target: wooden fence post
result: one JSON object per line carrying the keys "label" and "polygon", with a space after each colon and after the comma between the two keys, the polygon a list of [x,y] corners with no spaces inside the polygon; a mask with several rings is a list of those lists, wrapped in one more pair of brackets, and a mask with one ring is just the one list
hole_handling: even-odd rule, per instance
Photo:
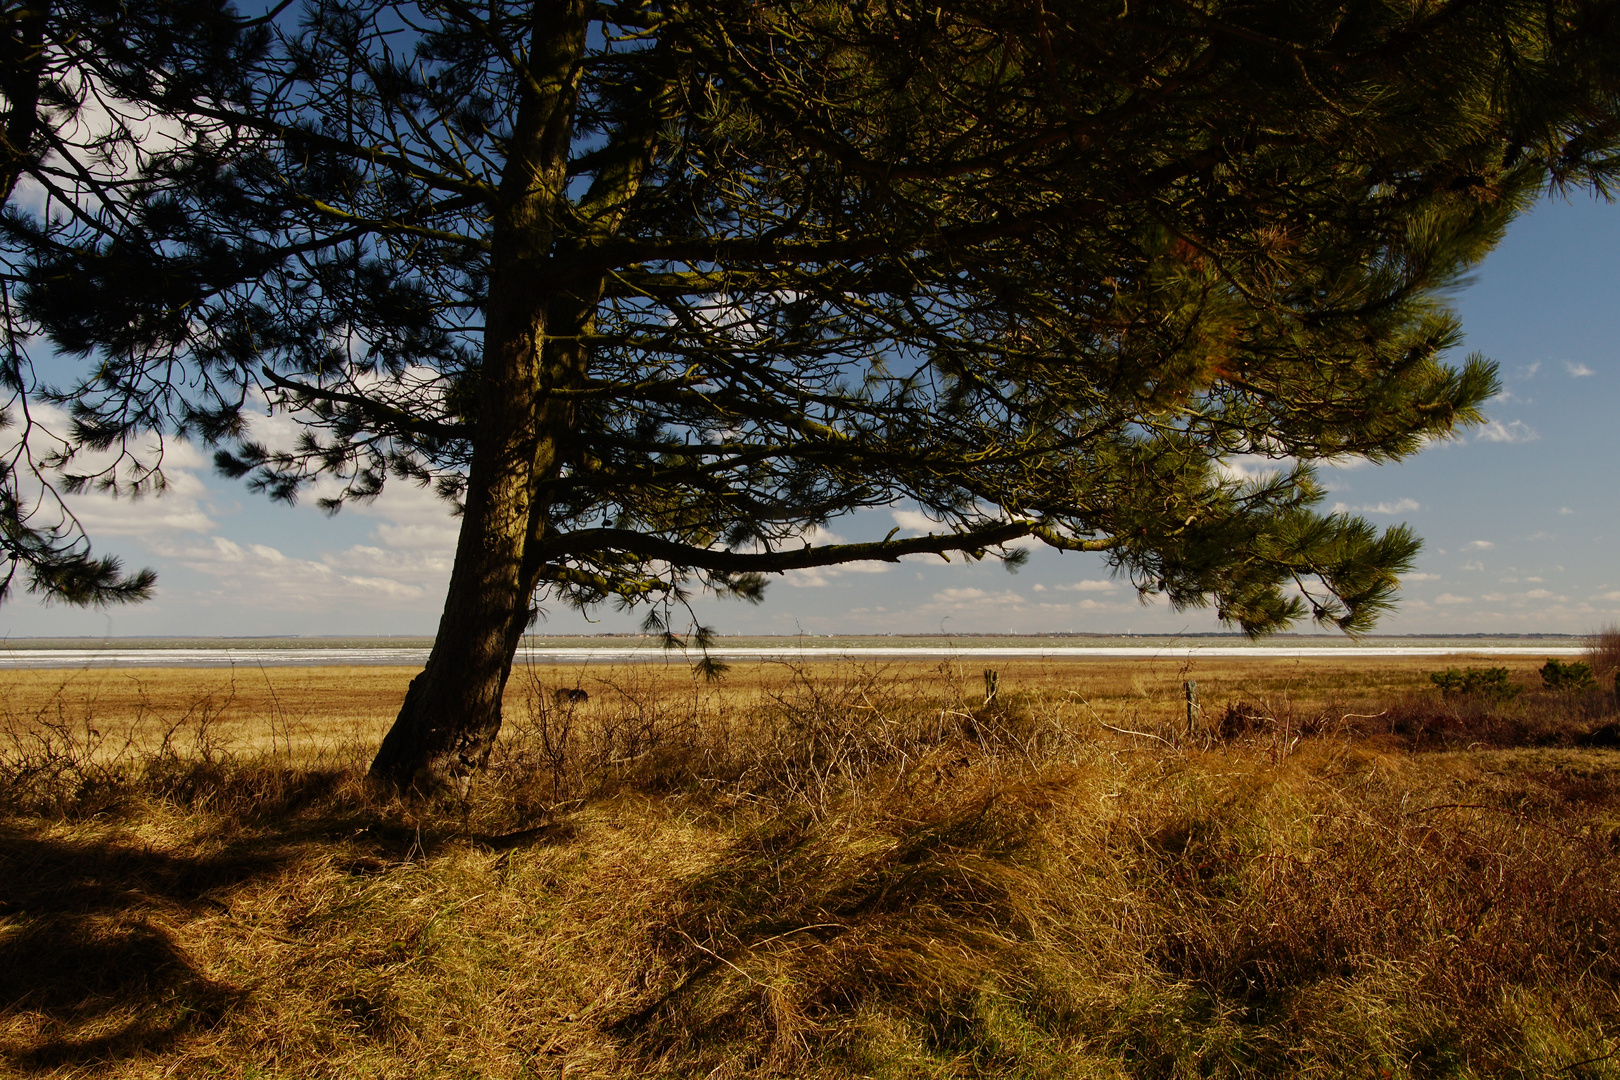
{"label": "wooden fence post", "polygon": [[1199,702],[1197,682],[1192,680],[1188,680],[1183,683],[1186,704],[1187,732],[1189,736],[1193,735],[1201,723],[1201,708]]}

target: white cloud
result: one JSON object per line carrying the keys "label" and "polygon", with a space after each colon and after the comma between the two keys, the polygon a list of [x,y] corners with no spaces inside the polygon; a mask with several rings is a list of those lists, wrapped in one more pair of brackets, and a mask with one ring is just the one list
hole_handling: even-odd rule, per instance
{"label": "white cloud", "polygon": [[1558,512],[1561,515],[1572,515],[1576,512],[1570,508],[1561,506]]}
{"label": "white cloud", "polygon": [[1424,572],[1405,574],[1401,579],[1404,582],[1414,582],[1437,581],[1442,579],[1441,575],[1432,573]]}
{"label": "white cloud", "polygon": [[942,523],[932,520],[918,510],[896,509],[891,511],[893,519],[898,526],[904,529],[922,533],[927,533],[940,530]]}
{"label": "white cloud", "polygon": [[460,529],[460,519],[451,515],[449,505],[430,490],[405,481],[395,480],[387,485],[377,499],[369,503],[358,503],[347,506],[340,512],[380,520],[372,536],[386,547],[409,549],[437,549],[449,553],[453,552]]}
{"label": "white cloud", "polygon": [[[66,471],[80,475],[115,476],[125,493],[117,495],[107,490],[90,490],[62,498],[93,541],[105,537],[148,538],[164,534],[209,532],[215,525],[201,473],[210,465],[200,450],[188,442],[149,435],[133,441],[127,450],[81,451],[73,456]],[[67,445],[56,433],[69,430],[71,422],[66,412],[36,401],[29,406],[31,427],[26,434],[28,449],[36,460],[65,449]],[[19,450],[20,424],[0,432],[0,455],[9,458]],[[44,488],[21,468],[17,475],[25,504],[38,497]]]}
{"label": "white cloud", "polygon": [[1291,458],[1274,458],[1259,454],[1239,454],[1215,462],[1216,470],[1223,480],[1239,482],[1261,481],[1291,469],[1295,463]]}
{"label": "white cloud", "polygon": [[175,559],[189,569],[217,580],[213,586],[197,590],[201,597],[269,610],[296,611],[329,606],[338,602],[417,601],[442,586],[449,573],[449,553],[440,556],[394,552],[359,544],[340,553],[324,555],[320,561],[292,557],[269,545],[241,544],[218,535],[204,543],[180,545],[160,541],[150,546],[157,554]]}
{"label": "white cloud", "polygon": [[1482,427],[1476,437],[1476,441],[1481,440],[1493,442],[1514,444],[1531,442],[1539,439],[1539,434],[1521,420],[1515,420],[1505,424],[1500,421],[1493,420]]}
{"label": "white cloud", "polygon": [[1080,600],[1067,603],[1043,603],[1038,606],[1043,611],[1071,614],[1078,612],[1094,613],[1103,612],[1118,614],[1138,610],[1138,605],[1131,603],[1112,603],[1088,597]]}
{"label": "white cloud", "polygon": [[1471,598],[1455,595],[1448,592],[1441,595],[1435,599],[1435,603],[1442,605],[1454,605],[1467,604],[1472,602]]}
{"label": "white cloud", "polygon": [[1013,591],[991,592],[973,587],[954,587],[935,592],[927,608],[976,608],[981,609],[989,607],[1004,608],[1023,608],[1027,602],[1021,595]]}
{"label": "white cloud", "polygon": [[1493,542],[1482,540],[1473,540],[1464,544],[1462,550],[1491,550],[1496,546]]}
{"label": "white cloud", "polygon": [[1526,379],[1534,378],[1542,366],[1541,360],[1527,365],[1521,366],[1518,370],[1519,376]]}
{"label": "white cloud", "polygon": [[1577,378],[1592,376],[1596,374],[1593,369],[1582,363],[1567,360],[1563,362],[1563,366],[1569,376]]}
{"label": "white cloud", "polygon": [[[880,574],[888,572],[893,564],[880,561],[863,561],[820,567],[791,570],[784,574],[785,581],[792,587],[823,587],[831,584],[834,580],[849,574]],[[842,542],[825,540],[826,533],[817,542],[822,543]]]}
{"label": "white cloud", "polygon": [[1562,597],[1557,597],[1550,590],[1544,589],[1534,589],[1521,594],[1527,599],[1534,599],[1538,600],[1545,599],[1565,599]]}
{"label": "white cloud", "polygon": [[142,496],[115,498],[104,491],[67,497],[67,502],[92,539],[121,536],[147,538],[170,533],[206,533],[214,528],[215,522],[204,507],[206,491],[201,480],[194,472],[178,469],[165,469],[167,484],[165,491]]}
{"label": "white cloud", "polygon": [[1483,562],[1476,560],[1471,560],[1463,563],[1459,568],[1464,571],[1483,571],[1485,568]]}
{"label": "white cloud", "polygon": [[1061,590],[1083,592],[1111,592],[1117,588],[1117,583],[1105,580],[1093,580],[1089,579],[1072,583],[1057,585],[1057,589]]}
{"label": "white cloud", "polygon": [[1422,508],[1415,499],[1404,497],[1393,501],[1386,500],[1375,504],[1366,504],[1354,507],[1342,502],[1336,503],[1332,509],[1334,513],[1366,513],[1390,515],[1412,512]]}
{"label": "white cloud", "polygon": [[981,589],[970,587],[954,587],[946,589],[934,594],[933,600],[944,602],[958,602],[986,599],[990,594]]}

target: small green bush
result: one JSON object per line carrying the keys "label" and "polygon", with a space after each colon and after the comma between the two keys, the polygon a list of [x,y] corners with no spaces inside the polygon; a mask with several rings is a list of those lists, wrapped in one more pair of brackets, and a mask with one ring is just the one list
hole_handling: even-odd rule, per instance
{"label": "small green bush", "polygon": [[1578,691],[1587,689],[1595,685],[1595,679],[1592,667],[1587,663],[1578,661],[1566,663],[1550,658],[1540,671],[1544,683],[1549,689]]}
{"label": "small green bush", "polygon": [[1511,680],[1508,669],[1503,667],[1480,669],[1471,667],[1462,672],[1454,669],[1429,674],[1430,680],[1439,687],[1444,697],[1448,698],[1473,695],[1501,700],[1507,700],[1516,696],[1522,688]]}

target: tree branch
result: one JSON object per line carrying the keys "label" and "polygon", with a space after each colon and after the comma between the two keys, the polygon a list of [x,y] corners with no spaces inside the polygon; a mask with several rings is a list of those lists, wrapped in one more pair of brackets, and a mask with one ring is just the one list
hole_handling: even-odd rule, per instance
{"label": "tree branch", "polygon": [[[680,566],[722,573],[775,573],[859,561],[896,562],[905,555],[958,552],[981,554],[987,549],[1030,535],[1041,527],[1034,522],[1021,520],[1001,523],[966,532],[863,543],[809,546],[794,550],[751,553],[697,547],[630,530],[614,529],[581,530],[544,543],[541,557],[550,562],[564,556],[611,549]],[[1068,540],[1063,547],[1102,552],[1118,544],[1116,538],[1087,541]]]}
{"label": "tree branch", "polygon": [[264,365],[260,371],[266,379],[277,387],[305,397],[326,400],[355,406],[372,417],[412,433],[447,440],[463,439],[472,437],[465,425],[443,423],[417,417],[395,407],[354,394],[314,386],[283,377]]}

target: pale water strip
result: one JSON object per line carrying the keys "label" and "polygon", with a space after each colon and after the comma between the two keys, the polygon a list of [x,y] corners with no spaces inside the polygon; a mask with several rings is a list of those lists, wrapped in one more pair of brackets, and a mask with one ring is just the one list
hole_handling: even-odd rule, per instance
{"label": "pale water strip", "polygon": [[[973,661],[984,659],[1092,660],[1109,659],[1253,658],[1522,657],[1563,657],[1579,655],[1585,650],[1577,643],[1532,645],[1342,645],[1338,646],[1169,644],[1150,646],[843,646],[714,647],[708,653],[716,659],[798,661],[956,658]],[[421,667],[429,653],[425,648],[333,647],[324,648],[196,648],[0,649],[0,668],[340,666],[344,665]],[[598,647],[535,647],[520,649],[519,663],[659,662],[678,663],[695,660],[698,655],[644,646]]]}

